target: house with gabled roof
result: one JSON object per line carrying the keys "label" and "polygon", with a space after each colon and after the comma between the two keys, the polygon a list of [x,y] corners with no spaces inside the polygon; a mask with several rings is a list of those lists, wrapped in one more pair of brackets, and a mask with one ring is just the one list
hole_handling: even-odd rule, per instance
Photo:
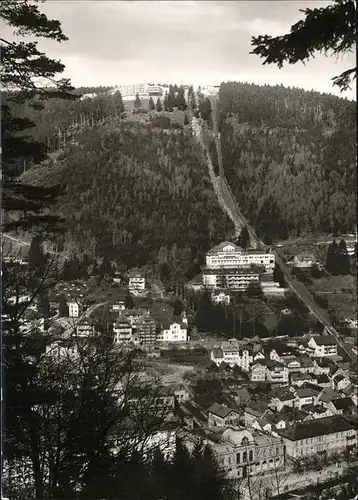
{"label": "house with gabled roof", "polygon": [[207,411],[208,415],[208,423],[209,427],[214,427],[219,426],[217,427],[239,426],[239,421],[240,415],[237,411],[222,404],[215,403],[209,407]]}
{"label": "house with gabled roof", "polygon": [[343,390],[350,385],[351,381],[348,377],[341,373],[336,373],[338,374],[333,375],[332,380],[333,388],[339,391]]}
{"label": "house with gabled roof", "polygon": [[314,368],[314,373],[318,375],[322,374],[326,374],[329,375],[331,371],[332,367],[336,366],[335,362],[328,358],[317,358],[313,360]]}
{"label": "house with gabled roof", "polygon": [[290,373],[314,373],[314,364],[313,360],[309,357],[305,356],[293,356],[283,360],[284,365],[285,365]]}
{"label": "house with gabled roof", "polygon": [[351,398],[356,405],[358,405],[358,390],[357,385],[351,383],[351,384],[344,389],[343,389],[342,393],[346,396]]}
{"label": "house with gabled roof", "polygon": [[304,389],[300,388],[295,391],[295,395],[296,399],[295,406],[296,406],[301,409],[304,405],[314,404],[316,401],[317,396],[315,392],[310,389]]}
{"label": "house with gabled roof", "polygon": [[282,394],[272,398],[270,405],[274,407],[277,411],[281,411],[285,406],[289,407],[293,407],[295,406],[296,398],[294,394],[288,391],[286,391],[282,393]]}
{"label": "house with gabled roof", "polygon": [[337,391],[331,388],[326,387],[322,389],[322,390],[317,397],[317,403],[326,406],[332,401],[339,399],[343,396]]}
{"label": "house with gabled roof", "polygon": [[260,360],[254,361],[250,367],[250,380],[256,382],[263,382],[266,380],[267,372],[266,360],[258,359]]}
{"label": "house with gabled roof", "polygon": [[266,360],[266,377],[268,382],[275,383],[282,385],[288,385],[288,370],[286,366],[282,363],[277,361],[275,361],[271,360]]}
{"label": "house with gabled roof", "polygon": [[271,360],[283,363],[286,360],[291,359],[296,357],[297,351],[292,347],[287,345],[283,342],[278,341],[274,340],[269,342],[265,348],[268,353]]}
{"label": "house with gabled roof", "polygon": [[317,335],[319,336],[314,336],[309,340],[308,344],[314,351],[313,357],[328,357],[337,355],[337,342],[334,336],[330,335]]}
{"label": "house with gabled roof", "polygon": [[291,373],[290,375],[290,379],[291,385],[300,387],[301,386],[305,383],[317,384],[317,376],[313,375],[309,373],[303,373],[299,372],[297,373]]}
{"label": "house with gabled roof", "polygon": [[329,409],[320,405],[312,404],[308,404],[301,407],[301,411],[305,413],[306,415],[303,421],[318,419],[328,417],[333,415],[334,413]]}
{"label": "house with gabled roof", "polygon": [[329,402],[326,406],[332,413],[333,414],[356,415],[357,415],[357,406],[350,397],[344,397],[342,398],[333,400]]}
{"label": "house with gabled roof", "polygon": [[253,423],[259,418],[263,418],[270,414],[274,414],[274,411],[269,408],[270,398],[263,397],[259,400],[251,400],[244,410],[245,426],[246,428],[252,427]]}

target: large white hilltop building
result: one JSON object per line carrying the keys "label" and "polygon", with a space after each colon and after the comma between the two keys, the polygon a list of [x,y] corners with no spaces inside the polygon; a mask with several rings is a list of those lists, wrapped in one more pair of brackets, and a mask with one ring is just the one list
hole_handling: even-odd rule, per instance
{"label": "large white hilltop building", "polygon": [[206,255],[206,265],[207,269],[247,269],[251,267],[251,265],[264,266],[268,270],[273,270],[275,265],[275,257],[273,253],[266,253],[262,251],[252,250],[246,251],[240,247],[231,242],[223,242],[212,248]]}
{"label": "large white hilltop building", "polygon": [[140,98],[159,97],[163,97],[165,93],[168,89],[163,86],[158,84],[148,83],[141,83],[139,84],[126,84],[117,86],[110,91],[111,95],[119,91],[121,94],[123,100],[134,100],[137,94],[138,94]]}

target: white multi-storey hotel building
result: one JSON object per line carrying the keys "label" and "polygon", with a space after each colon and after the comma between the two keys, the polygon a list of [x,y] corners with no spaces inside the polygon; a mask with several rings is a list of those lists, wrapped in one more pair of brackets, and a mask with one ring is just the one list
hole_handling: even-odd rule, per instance
{"label": "white multi-storey hotel building", "polygon": [[233,243],[229,242],[223,242],[210,250],[206,256],[206,266],[208,269],[249,268],[252,264],[260,266],[264,266],[267,270],[273,270],[275,265],[275,257],[273,253],[267,253],[260,251],[255,251],[251,250],[247,252]]}
{"label": "white multi-storey hotel building", "polygon": [[155,96],[162,97],[164,94],[164,88],[161,86],[156,84],[142,83],[140,84],[132,84],[120,85],[112,89],[111,93],[114,93],[118,91],[121,93],[123,99],[130,98],[134,98],[137,94],[141,97],[145,98],[151,96]]}

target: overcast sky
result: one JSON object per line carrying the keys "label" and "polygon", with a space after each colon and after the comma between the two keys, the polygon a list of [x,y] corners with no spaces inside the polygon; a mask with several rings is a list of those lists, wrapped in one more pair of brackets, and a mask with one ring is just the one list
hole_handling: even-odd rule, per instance
{"label": "overcast sky", "polygon": [[[252,35],[267,34],[276,36],[287,33],[292,25],[304,15],[298,9],[326,6],[329,2],[284,0],[244,1],[140,1],[102,1],[51,0],[39,6],[48,16],[59,20],[69,41],[59,44],[52,41],[41,41],[39,46],[50,55],[61,59],[66,66],[66,74],[75,86],[88,85],[116,85],[124,83],[159,82],[216,84],[230,80],[254,82],[260,84],[280,84],[342,95],[333,85],[330,78],[355,64],[355,54],[338,59],[319,55],[305,66],[300,63],[292,66],[286,65],[280,70],[275,66],[262,65],[262,60],[257,56],[248,54],[252,49],[250,43]],[[355,98],[355,90],[342,94],[349,98]]]}

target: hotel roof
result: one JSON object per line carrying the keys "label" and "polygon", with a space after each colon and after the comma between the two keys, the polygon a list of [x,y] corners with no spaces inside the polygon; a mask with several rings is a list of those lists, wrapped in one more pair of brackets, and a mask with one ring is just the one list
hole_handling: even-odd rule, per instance
{"label": "hotel roof", "polygon": [[356,429],[356,424],[339,415],[335,415],[335,416],[312,420],[298,423],[284,430],[277,430],[276,432],[280,435],[292,441],[297,441],[318,436],[320,436]]}
{"label": "hotel roof", "polygon": [[244,253],[244,249],[238,246],[233,243],[228,241],[225,241],[215,246],[207,252],[207,255],[215,254],[215,253],[223,251],[225,247],[230,246],[237,252],[239,252]]}

